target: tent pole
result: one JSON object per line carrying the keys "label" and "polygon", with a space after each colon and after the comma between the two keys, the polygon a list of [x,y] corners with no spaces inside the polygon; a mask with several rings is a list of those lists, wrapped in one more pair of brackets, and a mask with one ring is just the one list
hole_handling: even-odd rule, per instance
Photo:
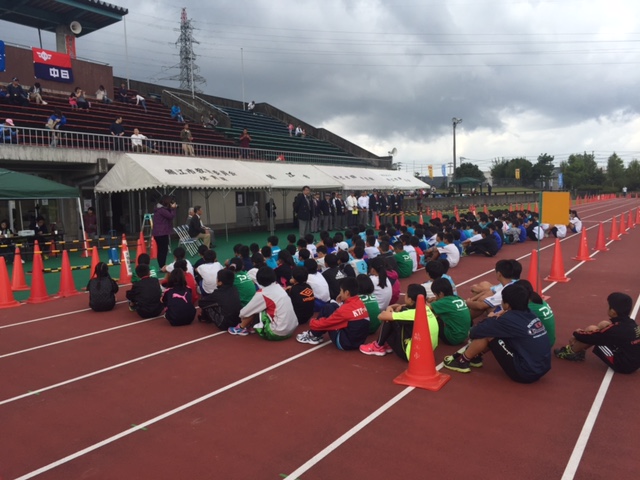
{"label": "tent pole", "polygon": [[109,216],[110,232],[113,232],[113,218],[112,199],[112,195],[113,194],[109,193],[108,202],[109,200],[109,207],[108,212]]}
{"label": "tent pole", "polygon": [[24,230],[23,217],[21,203],[21,201],[18,201],[18,206],[20,221],[21,230]]}
{"label": "tent pole", "polygon": [[229,238],[228,237],[228,225],[226,211],[226,198],[230,191],[231,190],[227,190],[225,191],[221,191],[221,193],[223,201],[223,211],[224,215],[225,229],[226,241],[228,242]]}
{"label": "tent pole", "polygon": [[80,197],[78,197],[77,200],[78,209],[80,218],[81,229],[82,233],[82,239],[84,239],[85,226],[84,223],[83,212]]}

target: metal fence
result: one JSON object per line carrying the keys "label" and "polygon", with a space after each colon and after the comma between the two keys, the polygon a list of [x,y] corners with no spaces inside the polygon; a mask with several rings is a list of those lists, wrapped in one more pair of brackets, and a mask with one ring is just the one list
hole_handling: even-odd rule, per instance
{"label": "metal fence", "polygon": [[258,161],[283,161],[293,163],[300,163],[330,165],[346,165],[360,167],[372,167],[366,158],[325,155],[305,152],[243,148],[235,146],[227,146],[198,143],[192,143],[186,144],[180,141],[169,141],[150,138],[143,140],[141,146],[134,146],[131,137],[118,137],[110,135],[84,133],[71,131],[28,128],[17,127],[17,146],[24,146],[62,148],[104,151],[157,154],[177,156],[190,155],[193,149],[193,156],[207,158],[217,158],[238,159]]}

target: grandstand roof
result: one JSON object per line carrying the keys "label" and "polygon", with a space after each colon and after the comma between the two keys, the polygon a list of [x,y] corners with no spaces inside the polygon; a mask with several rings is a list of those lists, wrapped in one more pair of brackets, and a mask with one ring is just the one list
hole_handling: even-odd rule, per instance
{"label": "grandstand roof", "polygon": [[98,0],[24,0],[20,1],[10,0],[0,0],[0,20],[48,31],[55,32],[57,25],[68,25],[73,21],[81,22],[82,30],[77,36],[83,36],[122,20],[122,17],[128,13],[128,9]]}

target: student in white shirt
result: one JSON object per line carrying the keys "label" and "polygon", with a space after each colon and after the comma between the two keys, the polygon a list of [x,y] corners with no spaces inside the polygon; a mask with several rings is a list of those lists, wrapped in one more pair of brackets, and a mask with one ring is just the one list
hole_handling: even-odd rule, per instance
{"label": "student in white shirt", "polygon": [[203,296],[213,293],[217,287],[217,273],[224,268],[217,260],[217,256],[215,250],[207,250],[203,255],[204,263],[197,267],[197,272],[203,280],[200,283],[200,289]]}
{"label": "student in white shirt", "polygon": [[571,210],[570,213],[570,220],[568,226],[569,229],[574,233],[580,233],[582,229],[582,222],[580,219],[576,210]]}
{"label": "student in white shirt", "polygon": [[319,311],[325,304],[331,300],[329,286],[326,280],[320,272],[318,272],[318,265],[314,259],[307,259],[304,263],[304,267],[308,273],[308,277],[307,282],[312,289],[315,297],[315,311]]}
{"label": "student in white shirt", "polygon": [[140,133],[139,129],[135,128],[134,132],[131,136],[131,141],[132,149],[136,152],[146,152],[150,151],[153,153],[158,153],[158,150],[148,148],[143,142],[149,138]]}

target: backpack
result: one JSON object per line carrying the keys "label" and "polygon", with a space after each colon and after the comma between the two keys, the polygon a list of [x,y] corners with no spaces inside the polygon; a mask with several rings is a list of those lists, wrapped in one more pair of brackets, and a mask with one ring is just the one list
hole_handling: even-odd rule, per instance
{"label": "backpack", "polygon": [[387,276],[392,286],[392,294],[390,304],[394,304],[398,302],[400,295],[401,291],[398,273],[397,271],[390,269],[387,272]]}

